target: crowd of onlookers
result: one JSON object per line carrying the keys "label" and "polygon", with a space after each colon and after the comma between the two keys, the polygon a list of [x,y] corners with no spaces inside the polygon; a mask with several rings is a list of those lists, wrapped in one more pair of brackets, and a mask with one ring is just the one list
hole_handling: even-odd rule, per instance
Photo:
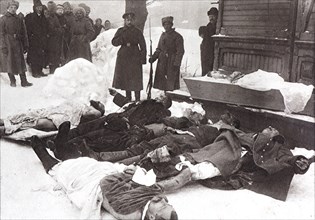
{"label": "crowd of onlookers", "polygon": [[89,17],[90,11],[90,7],[83,3],[74,6],[67,2],[61,4],[57,4],[50,0],[46,5],[42,4],[40,0],[34,0],[33,11],[25,16],[21,13],[17,14],[17,10],[19,6],[19,2],[12,0],[8,2],[7,11],[0,19],[0,37],[1,35],[0,47],[1,51],[0,56],[0,72],[8,72],[11,87],[16,87],[15,75],[20,75],[21,79],[21,85],[25,87],[33,85],[26,80],[26,67],[24,59],[24,54],[26,54],[26,62],[30,67],[33,77],[38,78],[48,76],[43,73],[43,68],[49,68],[49,73],[53,74],[55,69],[74,59],[81,57],[91,61],[91,55],[90,42],[94,40],[101,32],[112,28],[109,19],[102,23],[102,19],[98,18],[94,21]]}

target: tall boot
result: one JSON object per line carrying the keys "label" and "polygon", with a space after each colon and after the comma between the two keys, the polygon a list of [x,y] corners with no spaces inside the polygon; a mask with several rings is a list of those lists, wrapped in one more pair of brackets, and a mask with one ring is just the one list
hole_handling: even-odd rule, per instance
{"label": "tall boot", "polygon": [[21,84],[22,87],[28,87],[34,85],[32,83],[28,82],[26,78],[26,74],[25,73],[21,73],[23,74],[20,74]]}
{"label": "tall boot", "polygon": [[31,144],[34,151],[42,163],[43,166],[46,172],[48,173],[50,169],[54,166],[59,163],[59,161],[52,157],[47,151],[45,147],[43,142],[36,136],[32,136],[31,140]]}
{"label": "tall boot", "polygon": [[130,102],[132,98],[131,95],[131,91],[126,91],[126,97]]}
{"label": "tall boot", "polygon": [[12,87],[16,87],[16,80],[14,74],[10,73],[8,73],[8,74],[10,81],[10,86]]}
{"label": "tall boot", "polygon": [[136,102],[140,101],[140,91],[135,91],[135,100]]}
{"label": "tall boot", "polygon": [[59,126],[57,135],[54,141],[55,149],[54,153],[55,155],[58,159],[62,159],[64,157],[66,149],[65,150],[65,146],[68,140],[68,134],[70,130],[70,123],[69,121],[65,121]]}

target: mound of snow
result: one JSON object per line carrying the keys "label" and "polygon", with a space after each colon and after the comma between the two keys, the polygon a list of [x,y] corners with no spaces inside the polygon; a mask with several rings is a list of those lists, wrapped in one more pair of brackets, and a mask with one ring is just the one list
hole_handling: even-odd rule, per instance
{"label": "mound of snow", "polygon": [[80,58],[71,61],[62,67],[56,69],[55,73],[49,80],[43,91],[48,97],[61,98],[67,100],[73,100],[85,103],[91,99],[98,100],[103,102],[107,99],[108,94],[107,90],[110,84],[103,71],[94,64],[84,59]]}

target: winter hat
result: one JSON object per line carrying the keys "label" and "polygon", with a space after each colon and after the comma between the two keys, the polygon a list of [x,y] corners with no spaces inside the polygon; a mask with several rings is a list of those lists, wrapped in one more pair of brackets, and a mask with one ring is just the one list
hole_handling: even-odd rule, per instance
{"label": "winter hat", "polygon": [[56,11],[58,9],[64,9],[64,6],[60,4],[59,3],[56,7]]}
{"label": "winter hat", "polygon": [[70,3],[68,2],[64,2],[63,5],[65,7],[67,7],[72,8]]}
{"label": "winter hat", "polygon": [[84,8],[85,12],[90,11],[90,7],[83,3],[81,3],[77,6]]}
{"label": "winter hat", "polygon": [[42,6],[41,0],[33,0],[33,3],[34,7],[41,6]]}
{"label": "winter hat", "polygon": [[12,0],[8,2],[7,8],[8,8],[12,5],[15,5],[18,9],[19,7],[19,2],[14,0]]}
{"label": "winter hat", "polygon": [[132,12],[126,12],[128,13],[124,13],[122,17],[124,19],[135,19],[135,14]]}
{"label": "winter hat", "polygon": [[86,12],[84,8],[82,7],[76,7],[73,9],[73,13],[75,16],[77,12],[80,11],[82,12],[84,16],[86,16]]}
{"label": "winter hat", "polygon": [[207,13],[208,17],[210,15],[218,16],[218,9],[214,7],[212,7],[212,9],[211,7]]}
{"label": "winter hat", "polygon": [[163,24],[167,22],[173,24],[173,22],[174,18],[172,16],[168,16],[163,18],[162,19],[162,25],[165,25]]}

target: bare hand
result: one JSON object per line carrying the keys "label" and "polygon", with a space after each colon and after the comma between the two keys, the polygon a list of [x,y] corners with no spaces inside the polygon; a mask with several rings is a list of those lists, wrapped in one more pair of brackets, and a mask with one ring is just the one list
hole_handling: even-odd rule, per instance
{"label": "bare hand", "polygon": [[307,159],[303,158],[298,158],[300,159],[297,159],[295,163],[298,168],[302,170],[306,170],[309,166],[309,161]]}
{"label": "bare hand", "polygon": [[124,173],[128,174],[132,174],[131,175],[135,173],[136,167],[136,166],[132,164],[130,165],[129,165],[124,169]]}

